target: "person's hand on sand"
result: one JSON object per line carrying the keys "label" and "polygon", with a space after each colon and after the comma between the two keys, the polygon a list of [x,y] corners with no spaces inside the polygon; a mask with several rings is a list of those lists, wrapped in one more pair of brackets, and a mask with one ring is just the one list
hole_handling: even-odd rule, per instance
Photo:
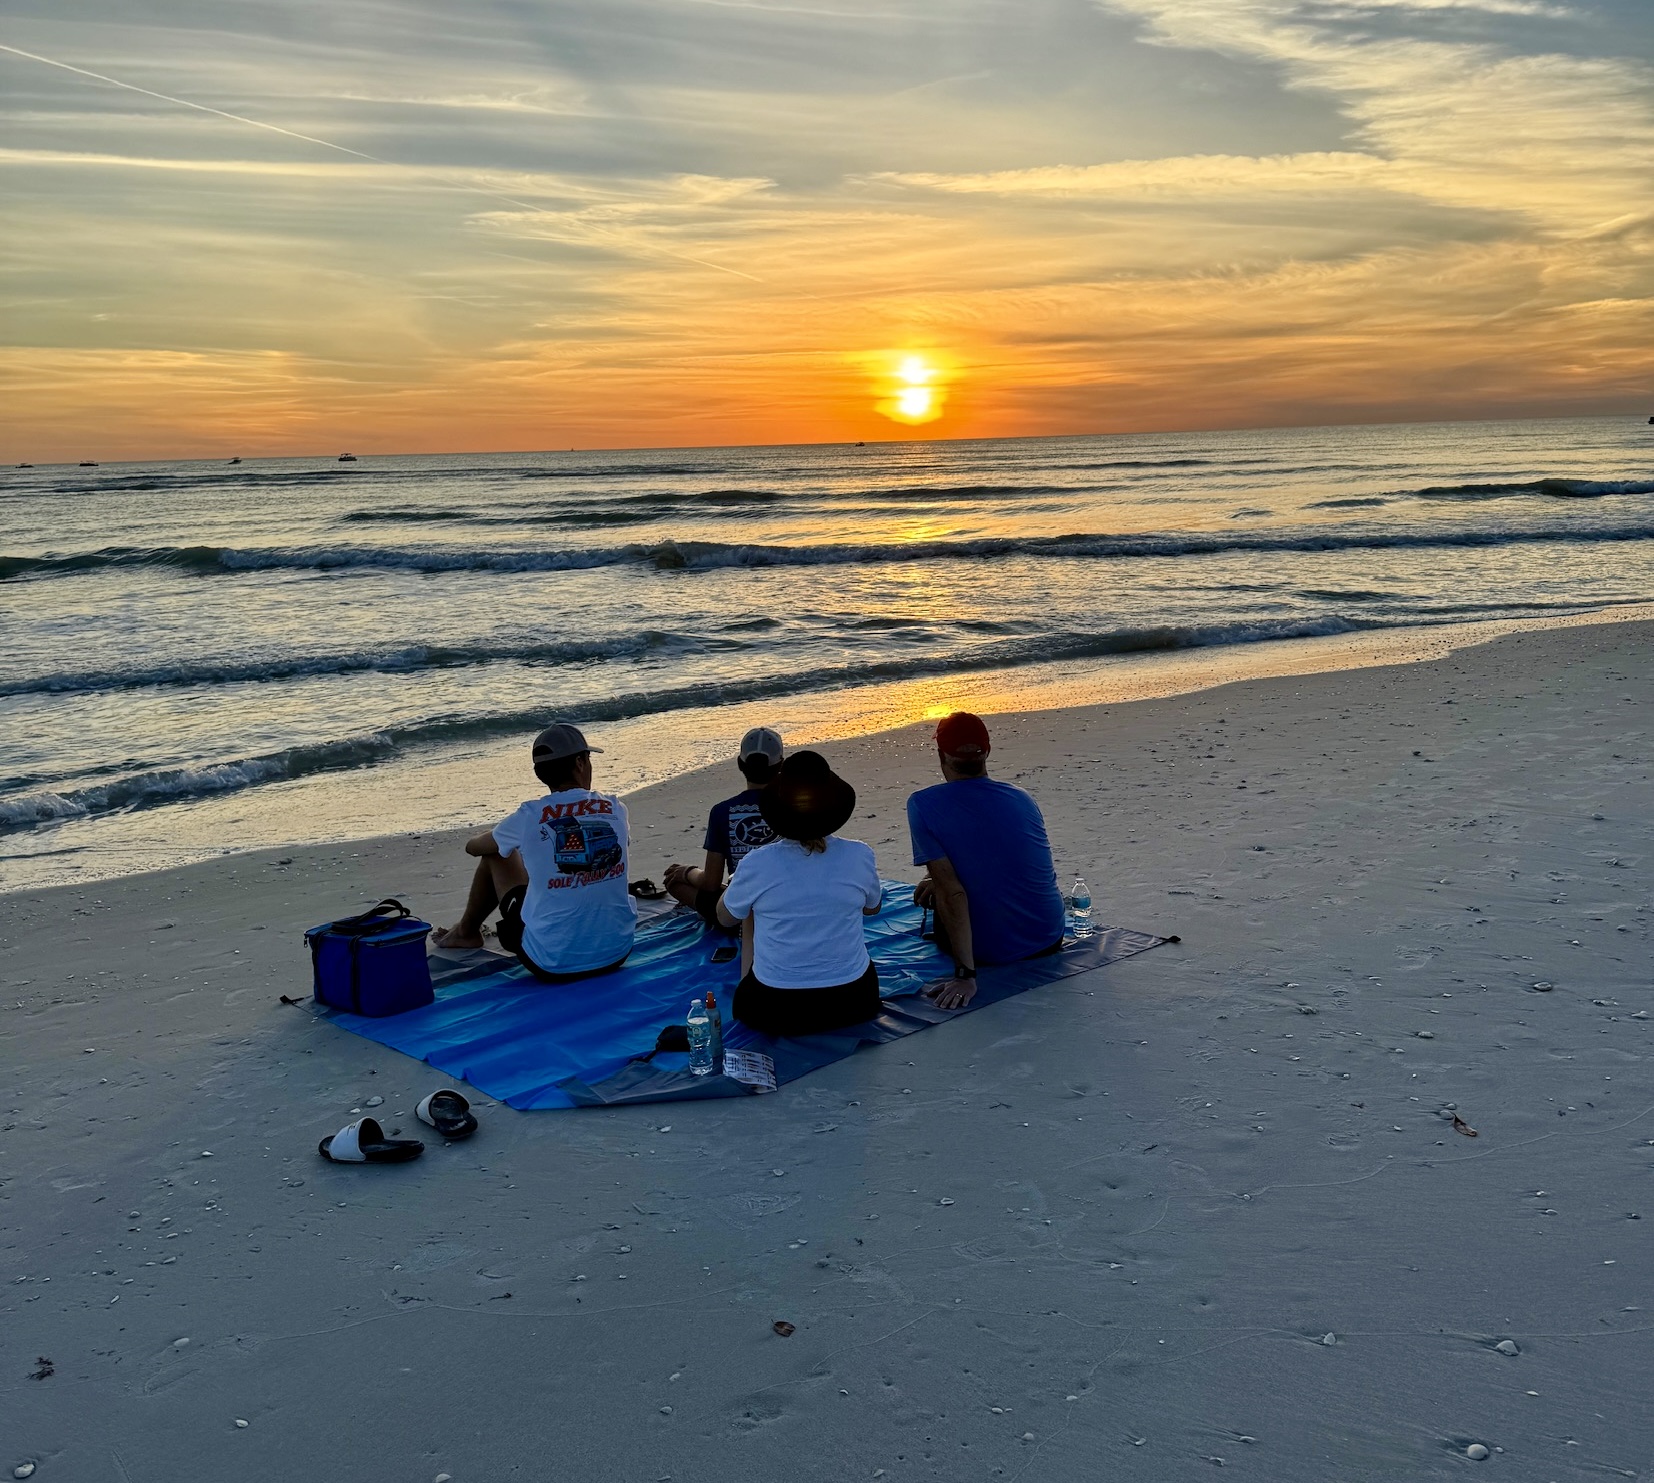
{"label": "person's hand on sand", "polygon": [[961,1009],[967,1006],[975,994],[977,986],[974,978],[954,978],[937,981],[922,991],[924,995],[939,1007],[948,1010]]}

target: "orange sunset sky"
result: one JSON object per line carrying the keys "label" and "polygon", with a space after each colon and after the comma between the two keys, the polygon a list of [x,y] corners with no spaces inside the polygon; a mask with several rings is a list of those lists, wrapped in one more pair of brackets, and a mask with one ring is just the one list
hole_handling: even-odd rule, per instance
{"label": "orange sunset sky", "polygon": [[807,441],[1654,411],[1654,32],[1646,0],[724,0],[267,0],[22,0],[0,23],[1,455],[6,461]]}

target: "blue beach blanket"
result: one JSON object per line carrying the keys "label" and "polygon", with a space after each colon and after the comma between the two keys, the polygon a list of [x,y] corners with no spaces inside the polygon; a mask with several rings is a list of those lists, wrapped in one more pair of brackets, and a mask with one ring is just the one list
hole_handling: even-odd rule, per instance
{"label": "blue beach blanket", "polygon": [[920,936],[921,912],[912,903],[912,886],[885,882],[883,912],[865,922],[869,951],[878,969],[884,1006],[878,1018],[833,1034],[784,1040],[756,1033],[734,1021],[730,1013],[740,962],[712,963],[713,949],[733,940],[706,928],[696,913],[681,908],[639,925],[634,948],[621,970],[568,985],[541,985],[518,965],[501,968],[483,959],[478,975],[437,983],[435,1003],[389,1018],[367,1018],[340,1011],[321,1012],[340,1027],[415,1057],[518,1109],[547,1109],[750,1094],[748,1088],[721,1075],[692,1078],[683,1052],[636,1059],[651,1051],[662,1026],[682,1022],[690,998],[712,991],[723,1012],[726,1046],[761,1051],[773,1058],[778,1086],[851,1054],[861,1045],[895,1039],[1047,983],[1147,950],[1171,939],[1109,927],[1048,957],[980,970],[978,991],[967,1011],[941,1011],[917,991],[951,971],[951,964]]}

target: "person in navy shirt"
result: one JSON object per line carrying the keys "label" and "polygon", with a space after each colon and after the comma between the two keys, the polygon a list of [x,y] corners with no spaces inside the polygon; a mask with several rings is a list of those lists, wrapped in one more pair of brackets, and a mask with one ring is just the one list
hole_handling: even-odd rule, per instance
{"label": "person in navy shirt", "polygon": [[676,864],[668,866],[664,878],[665,889],[674,899],[697,910],[709,926],[721,927],[715,909],[723,888],[726,868],[731,875],[747,854],[777,838],[760,810],[763,794],[784,760],[782,736],[770,728],[754,727],[745,734],[740,745],[737,764],[749,786],[740,793],[712,806],[704,841],[705,862],[698,867]]}
{"label": "person in navy shirt", "polygon": [[991,747],[988,729],[979,717],[959,711],[940,721],[935,736],[944,782],[911,795],[907,807],[914,863],[927,871],[915,890],[915,902],[935,911],[937,947],[955,959],[955,976],[925,991],[941,1008],[962,1008],[974,997],[977,965],[1011,962],[1056,951],[1063,941],[1065,913],[1043,817],[1035,800],[1025,790],[987,777],[987,760]]}

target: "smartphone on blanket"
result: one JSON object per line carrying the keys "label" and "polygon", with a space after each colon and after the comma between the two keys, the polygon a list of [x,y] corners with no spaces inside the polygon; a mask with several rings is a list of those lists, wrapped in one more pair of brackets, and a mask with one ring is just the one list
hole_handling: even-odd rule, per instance
{"label": "smartphone on blanket", "polygon": [[738,948],[732,944],[724,944],[715,949],[711,957],[711,962],[718,964],[726,963],[735,959],[738,954]]}

